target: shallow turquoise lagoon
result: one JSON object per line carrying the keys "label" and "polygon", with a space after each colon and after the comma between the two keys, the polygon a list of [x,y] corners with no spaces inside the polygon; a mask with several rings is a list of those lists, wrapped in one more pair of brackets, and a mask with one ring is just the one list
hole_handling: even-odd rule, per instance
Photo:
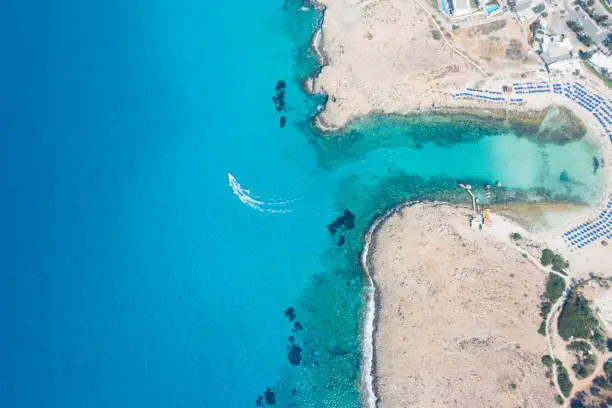
{"label": "shallow turquoise lagoon", "polygon": [[[593,202],[601,185],[601,175],[591,167],[598,148],[585,140],[560,145],[535,143],[504,128],[473,121],[401,120],[376,116],[355,124],[340,137],[321,137],[309,124],[323,97],[307,97],[301,90],[301,79],[318,68],[308,43],[322,15],[299,1],[250,2],[152,1],[120,2],[113,0],[97,4],[56,2],[52,5],[15,2],[5,9],[1,37],[20,39],[7,45],[7,63],[1,65],[0,173],[3,187],[0,303],[0,323],[2,356],[0,405],[10,407],[252,407],[269,386],[279,407],[293,402],[299,407],[355,407],[359,405],[360,324],[363,284],[357,261],[363,232],[374,218],[405,199],[427,198],[469,203],[456,182],[470,182],[483,200],[483,185],[501,180],[504,188],[495,190],[491,200],[569,200]],[[327,226],[347,209],[355,215],[355,226],[330,235]],[[278,80],[286,81],[286,111],[278,113],[272,100]],[[288,359],[291,337],[299,351],[299,365],[292,365]],[[283,314],[289,306],[295,308],[293,322]],[[228,183],[228,172],[237,179],[233,190]],[[281,114],[288,118],[285,128],[279,126]]]}

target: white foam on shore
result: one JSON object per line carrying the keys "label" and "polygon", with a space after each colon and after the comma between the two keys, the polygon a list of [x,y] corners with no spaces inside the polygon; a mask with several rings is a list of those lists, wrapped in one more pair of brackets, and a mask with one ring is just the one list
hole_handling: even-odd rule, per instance
{"label": "white foam on shore", "polygon": [[383,217],[378,220],[370,227],[366,236],[365,245],[361,257],[362,268],[366,273],[368,284],[366,295],[366,308],[364,314],[364,325],[362,343],[362,394],[364,397],[364,406],[368,408],[375,408],[377,398],[374,391],[374,380],[373,365],[374,353],[373,349],[374,343],[374,325],[376,309],[375,296],[375,286],[373,281],[368,263],[368,258],[372,236],[380,222]]}
{"label": "white foam on shore", "polygon": [[362,373],[361,384],[363,399],[363,404],[365,408],[376,408],[377,404],[377,397],[374,388],[374,338],[376,311],[376,290],[372,276],[372,271],[368,260],[373,238],[379,227],[383,223],[398,210],[417,203],[418,202],[407,202],[389,210],[382,216],[375,220],[366,233],[364,248],[361,255],[361,264],[368,281],[368,285],[366,289],[366,307],[364,313],[364,320],[362,342]]}

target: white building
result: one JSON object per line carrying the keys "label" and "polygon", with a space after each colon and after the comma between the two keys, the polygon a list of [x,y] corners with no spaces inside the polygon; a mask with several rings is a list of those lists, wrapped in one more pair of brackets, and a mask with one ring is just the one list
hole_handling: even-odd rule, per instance
{"label": "white building", "polygon": [[564,38],[560,40],[550,38],[545,36],[541,44],[541,48],[542,52],[540,56],[544,62],[548,65],[564,60],[568,59],[572,57],[573,48],[569,39],[568,38]]}
{"label": "white building", "polygon": [[604,70],[608,73],[612,73],[612,57],[604,54],[599,51],[591,56],[589,60],[592,65],[601,72]]}
{"label": "white building", "polygon": [[470,0],[449,0],[452,4],[452,14],[455,16],[460,16],[468,14],[472,12],[473,10],[470,3]]}

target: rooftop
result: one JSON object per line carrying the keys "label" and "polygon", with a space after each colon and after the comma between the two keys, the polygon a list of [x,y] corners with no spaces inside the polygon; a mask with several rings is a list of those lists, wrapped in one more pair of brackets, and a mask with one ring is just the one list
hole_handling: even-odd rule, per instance
{"label": "rooftop", "polygon": [[546,64],[551,64],[558,61],[569,58],[573,49],[572,45],[568,38],[563,39],[558,41],[552,40],[545,36],[542,46],[542,52],[541,57]]}
{"label": "rooftop", "polygon": [[451,0],[454,6],[454,14],[457,15],[461,15],[466,14],[472,11],[471,5],[469,0]]}
{"label": "rooftop", "polygon": [[599,52],[594,54],[590,57],[590,62],[597,67],[597,68],[602,69],[602,68],[608,70],[608,72],[612,72],[612,57],[610,56],[605,55]]}

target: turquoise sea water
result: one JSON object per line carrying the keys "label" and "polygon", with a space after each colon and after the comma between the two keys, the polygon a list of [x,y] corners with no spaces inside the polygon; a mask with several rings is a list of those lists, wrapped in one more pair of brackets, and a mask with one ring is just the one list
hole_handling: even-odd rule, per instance
{"label": "turquoise sea water", "polygon": [[[297,1],[257,3],[236,0],[227,2],[108,1],[101,3],[15,1],[4,10],[0,31],[6,63],[0,64],[0,170],[3,199],[1,206],[0,358],[0,405],[10,407],[251,407],[269,386],[278,406],[319,407],[358,407],[362,278],[357,261],[363,232],[376,216],[406,199],[431,198],[469,202],[456,185],[459,180],[472,183],[483,198],[482,185],[502,179],[504,188],[493,193],[494,201],[559,199],[593,201],[602,182],[591,166],[598,149],[584,140],[562,145],[531,143],[529,137],[481,122],[372,117],[355,124],[342,136],[322,138],[309,124],[322,98],[307,96],[301,91],[301,80],[318,67],[307,46],[321,14]],[[278,80],[286,81],[286,126],[281,128],[272,98]],[[355,227],[330,235],[327,226],[347,208],[356,216]],[[244,205],[228,185],[228,173],[232,174],[263,211]],[[291,337],[301,350],[299,366],[291,365],[287,355]],[[296,309],[294,322],[283,315],[288,306]],[[294,331],[297,320],[304,329]]]}

